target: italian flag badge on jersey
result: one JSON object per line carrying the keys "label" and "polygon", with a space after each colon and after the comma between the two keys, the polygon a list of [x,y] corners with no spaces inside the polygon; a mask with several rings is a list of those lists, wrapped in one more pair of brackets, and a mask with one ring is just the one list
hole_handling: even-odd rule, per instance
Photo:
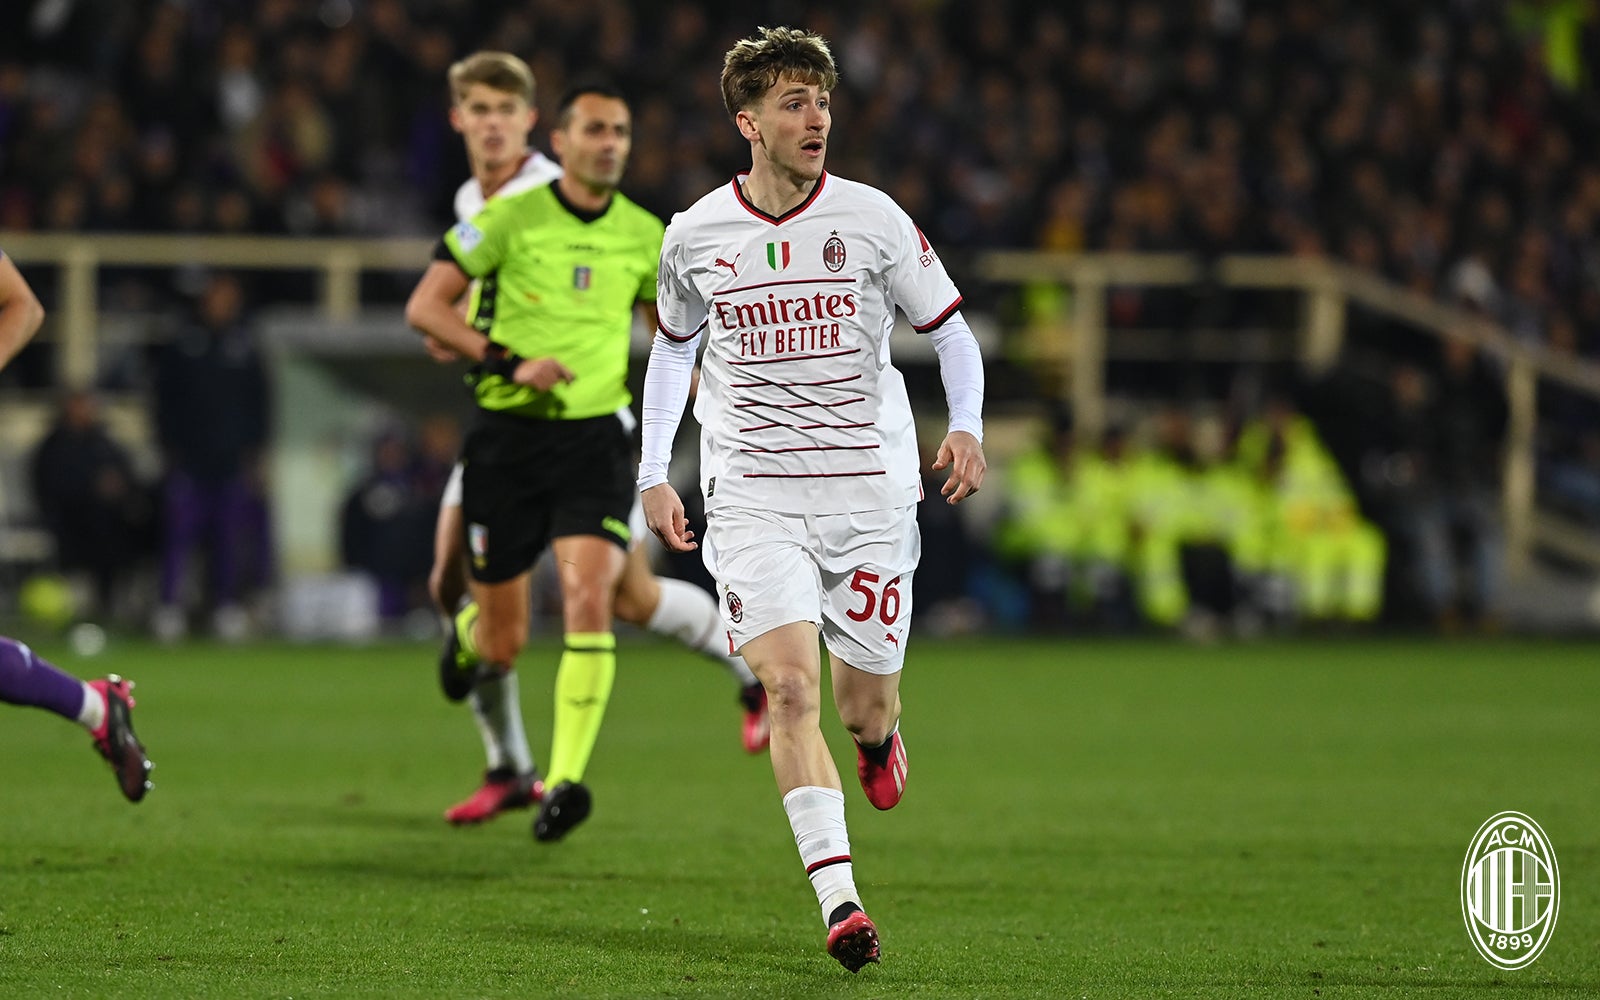
{"label": "italian flag badge on jersey", "polygon": [[781,242],[770,242],[766,244],[766,255],[769,266],[772,270],[781,271],[789,266],[791,258],[790,241]]}

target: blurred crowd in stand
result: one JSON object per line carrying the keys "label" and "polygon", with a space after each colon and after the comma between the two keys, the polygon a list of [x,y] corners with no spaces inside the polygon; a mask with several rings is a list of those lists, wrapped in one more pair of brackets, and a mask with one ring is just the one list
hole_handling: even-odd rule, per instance
{"label": "blurred crowd in stand", "polygon": [[[250,626],[245,605],[273,582],[275,560],[264,462],[271,422],[271,394],[266,368],[249,321],[244,280],[235,274],[217,270],[206,275],[192,307],[173,317],[169,337],[150,349],[152,425],[160,465],[156,475],[147,474],[128,447],[113,436],[94,391],[77,387],[61,392],[53,425],[29,459],[34,505],[53,542],[56,570],[85,576],[90,587],[77,601],[79,614],[91,620],[126,620],[130,615],[147,616],[156,635],[171,640],[186,635],[196,614],[207,615],[213,632],[226,638],[242,638]],[[151,578],[141,600],[120,587],[143,568]]]}
{"label": "blurred crowd in stand", "polygon": [[[1417,365],[1400,363],[1384,396],[1327,384],[1304,388],[1272,387],[1257,406],[1203,412],[1174,402],[1160,406],[1136,428],[1113,424],[1091,448],[1076,440],[1069,417],[1063,415],[1004,469],[1007,500],[993,535],[997,561],[1021,586],[1008,605],[1019,625],[1124,631],[1144,624],[1206,639],[1224,632],[1248,637],[1298,627],[1347,628],[1379,621],[1454,630],[1499,628],[1502,536],[1498,516],[1497,463],[1506,418],[1497,383],[1464,348],[1451,347],[1448,375],[1433,389]],[[1322,435],[1295,397],[1316,401],[1333,391],[1349,402],[1368,396],[1362,416],[1378,433],[1351,435],[1348,412],[1343,435]]]}
{"label": "blurred crowd in stand", "polygon": [[897,0],[875,5],[695,2],[646,5],[553,0],[221,0],[21,0],[0,16],[0,229],[433,235],[466,168],[458,139],[447,126],[444,69],[472,47],[499,47],[528,56],[546,106],[574,76],[603,72],[618,80],[636,105],[636,150],[626,187],[657,214],[670,215],[743,163],[745,150],[721,109],[716,72],[723,47],[754,22],[799,20],[833,38],[843,69],[829,166],[888,189],[936,242],[957,252],[986,247],[1292,252],[1337,254],[1421,290],[1480,303],[1528,340],[1547,340],[1559,320],[1577,328],[1573,350],[1593,354],[1600,315],[1596,218],[1600,211],[1599,103],[1586,63],[1600,31],[1588,4],[1568,2],[1397,4],[1365,0],[1297,0],[1256,6],[1233,0],[966,4]]}
{"label": "blurred crowd in stand", "polygon": [[[604,73],[633,100],[636,139],[625,191],[665,218],[749,161],[722,109],[716,74],[725,45],[759,23],[801,23],[832,38],[842,70],[829,168],[885,188],[910,212],[960,276],[968,255],[987,248],[1278,253],[1331,256],[1500,321],[1519,339],[1577,359],[1600,356],[1600,17],[1583,0],[1460,0],[1424,5],[1358,0],[1027,3],[890,0],[879,4],[473,0],[20,0],[0,5],[0,231],[434,235],[449,218],[450,196],[468,170],[447,118],[446,66],[474,47],[506,49],[529,59],[545,110],[572,78]],[[1085,450],[1055,431],[1012,470],[1015,503],[994,538],[1029,586],[1072,607],[1120,601],[1121,614],[1168,625],[1185,619],[1197,599],[1216,615],[1370,618],[1375,580],[1413,594],[1421,618],[1492,617],[1498,457],[1504,422],[1497,370],[1482,358],[1389,328],[1356,309],[1349,317],[1359,379],[1334,378],[1298,392],[1197,400],[1185,384],[1147,386],[1146,411]],[[167,466],[152,533],[164,541],[163,606],[173,600],[172,551],[201,544],[243,556],[211,560],[225,607],[235,574],[270,574],[269,537],[205,535],[202,508],[247,520],[265,424],[219,414],[213,395],[167,388],[158,414]],[[139,390],[174,372],[198,385],[206,356],[238,361],[225,344],[194,349],[210,278],[188,270],[106,272],[103,307],[173,311],[168,359],[104,376]],[[1592,397],[1550,385],[1541,394],[1539,489],[1573,516],[1600,525],[1600,412]],[[1184,292],[1114,288],[1107,317],[1114,328],[1220,329],[1278,320],[1255,299],[1204,287]],[[1065,306],[1047,291],[1007,302],[968,279],[969,300],[1026,326]],[[974,551],[926,584],[960,595],[992,527],[955,523]],[[1116,510],[1091,526],[1029,524],[1028,510]],[[42,344],[4,375],[11,383],[48,385]],[[181,429],[228,437],[231,459],[216,461]],[[1381,407],[1388,420],[1339,425],[1353,398]],[[312,294],[284,278],[257,299]],[[24,267],[50,305],[53,273]]]}
{"label": "blurred crowd in stand", "polygon": [[[454,421],[438,416],[424,421],[415,431],[399,425],[382,428],[374,439],[368,468],[345,497],[341,509],[339,538],[343,566],[368,575],[376,587],[376,612],[381,623],[402,627],[412,612],[430,607],[427,584],[433,553],[435,522],[442,494],[458,454],[460,433]],[[433,615],[427,614],[427,625],[433,627]]]}

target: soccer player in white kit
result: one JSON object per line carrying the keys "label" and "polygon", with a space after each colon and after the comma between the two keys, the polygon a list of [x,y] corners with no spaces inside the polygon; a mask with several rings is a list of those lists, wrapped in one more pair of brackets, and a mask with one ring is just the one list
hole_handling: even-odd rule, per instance
{"label": "soccer player in white kit", "polygon": [[675,217],[665,234],[658,285],[659,324],[645,378],[640,486],[649,528],[675,551],[697,547],[666,471],[700,341],[705,345],[695,412],[702,426],[701,473],[707,520],[703,560],[717,581],[730,647],[741,652],[769,694],[772,764],[786,813],[827,926],[827,951],[852,972],[879,960],[879,937],[855,886],[841,783],[820,729],[820,637],[828,649],[836,708],[857,743],[859,777],[869,803],[882,810],[899,803],[907,774],[898,691],[912,609],[912,583],[921,548],[915,513],[921,490],[913,418],[902,376],[890,363],[889,340],[897,306],[936,349],[949,409],[949,428],[933,467],[951,470],[941,494],[953,505],[978,490],[987,467],[981,446],[983,371],[977,343],[959,311],[961,297],[936,254],[909,217],[883,192],[824,172],[835,64],[824,38],[799,29],[765,27],[727,52],[721,78],[724,102],[752,152],[752,168]]}
{"label": "soccer player in white kit", "polygon": [[[452,125],[463,137],[473,174],[458,188],[453,206],[458,222],[471,220],[491,197],[508,196],[550,183],[562,175],[562,167],[528,144],[538,114],[532,105],[535,87],[532,72],[520,58],[504,52],[480,51],[454,64],[449,71]],[[714,599],[692,583],[655,577],[644,549],[635,541],[614,600],[617,618],[675,639],[725,666],[740,684],[745,716],[742,737],[746,749],[753,754],[765,748],[768,733],[765,694],[740,658],[727,654]],[[479,678],[468,698],[483,741],[488,765],[483,783],[471,796],[445,810],[446,820],[457,825],[483,822],[513,808],[524,808],[537,802],[542,791],[524,729],[516,672]],[[437,518],[430,592],[448,627],[467,590],[461,485],[462,465],[457,464],[446,486]],[[430,354],[440,361],[456,361],[457,353],[432,338],[423,337]],[[644,538],[642,512],[636,504],[632,527],[635,540]],[[632,414],[619,413],[631,426]]]}

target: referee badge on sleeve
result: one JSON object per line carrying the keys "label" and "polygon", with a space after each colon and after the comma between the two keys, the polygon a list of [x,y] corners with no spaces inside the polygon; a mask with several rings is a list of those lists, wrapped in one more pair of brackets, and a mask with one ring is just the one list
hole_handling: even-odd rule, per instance
{"label": "referee badge on sleeve", "polygon": [[452,228],[462,253],[469,254],[482,242],[483,233],[470,222],[462,221]]}

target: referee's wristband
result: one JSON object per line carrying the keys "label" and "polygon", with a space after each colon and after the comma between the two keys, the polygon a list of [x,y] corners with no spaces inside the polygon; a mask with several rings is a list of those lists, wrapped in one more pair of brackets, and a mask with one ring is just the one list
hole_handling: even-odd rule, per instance
{"label": "referee's wristband", "polygon": [[508,381],[513,381],[517,367],[525,358],[512,352],[502,344],[490,342],[486,348],[481,367],[484,374],[499,376]]}

